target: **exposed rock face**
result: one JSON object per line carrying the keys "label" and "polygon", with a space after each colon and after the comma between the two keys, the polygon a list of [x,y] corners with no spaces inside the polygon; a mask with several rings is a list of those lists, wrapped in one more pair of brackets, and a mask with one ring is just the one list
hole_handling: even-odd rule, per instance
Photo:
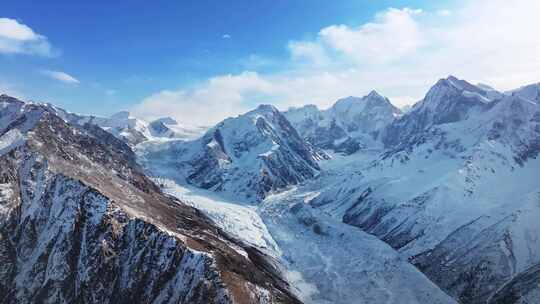
{"label": "exposed rock face", "polygon": [[164,194],[143,174],[135,162],[133,153],[127,145],[95,126],[69,125],[45,106],[28,104],[4,96],[0,98],[1,127],[0,138],[4,148],[0,149],[0,298],[2,303],[55,303],[62,302],[107,303],[297,303],[271,261],[263,254],[232,240],[196,210]]}
{"label": "exposed rock face", "polygon": [[175,168],[178,172],[178,178],[185,179],[190,183],[202,188],[227,193],[253,201],[259,201],[272,191],[299,183],[316,175],[319,169],[316,159],[320,157],[298,134],[288,121],[275,107],[263,105],[256,109],[238,117],[226,119],[211,129],[200,139],[188,142],[180,141],[165,145],[158,145],[147,147],[149,154],[145,157],[163,160],[161,164],[152,163],[150,170],[157,174],[167,168]]}
{"label": "exposed rock face", "polygon": [[375,146],[379,131],[401,115],[401,111],[392,105],[388,99],[373,91],[369,94],[361,98],[355,97],[348,97],[337,101],[331,108],[322,111],[313,105],[290,109],[283,113],[304,138],[316,147],[323,149],[329,149],[346,154],[351,154],[361,149]]}

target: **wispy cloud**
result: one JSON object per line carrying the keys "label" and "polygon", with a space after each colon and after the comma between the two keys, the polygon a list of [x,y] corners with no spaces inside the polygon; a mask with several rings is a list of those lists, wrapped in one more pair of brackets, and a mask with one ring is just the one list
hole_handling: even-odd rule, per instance
{"label": "wispy cloud", "polygon": [[224,39],[230,39],[231,37],[231,35],[227,34],[223,34],[222,37]]}
{"label": "wispy cloud", "polygon": [[[540,9],[540,0],[464,0],[460,6],[430,11],[408,8],[389,8],[374,15],[371,21],[356,27],[337,24],[322,28],[314,39],[291,41],[287,46],[291,55],[288,61],[282,63],[283,70],[269,74],[259,74],[247,71],[236,75],[217,76],[191,87],[158,92],[147,98],[137,107],[139,115],[165,116],[173,113],[178,120],[196,124],[208,124],[249,109],[259,102],[271,102],[283,109],[308,103],[312,103],[324,108],[343,96],[362,95],[374,89],[389,97],[396,105],[401,106],[421,99],[427,90],[437,79],[451,74],[476,82],[488,83],[499,89],[504,90],[540,81],[540,40],[537,33],[540,23],[537,13]],[[207,109],[212,115],[202,115]],[[191,115],[192,111],[201,115]]]}
{"label": "wispy cloud", "polygon": [[21,54],[45,56],[53,56],[56,54],[48,40],[45,36],[38,34],[29,27],[21,23],[14,19],[6,18],[0,18],[0,53],[7,54]]}
{"label": "wispy cloud", "polygon": [[59,81],[63,83],[72,85],[76,85],[80,84],[80,81],[74,77],[64,72],[60,71],[46,70],[42,70],[41,73],[46,76],[52,79]]}
{"label": "wispy cloud", "polygon": [[270,94],[272,89],[271,83],[262,78],[255,72],[246,72],[236,75],[227,75],[214,77],[199,86],[191,88],[176,90],[165,90],[157,93],[146,98],[130,112],[151,119],[158,118],[164,116],[172,116],[180,118],[185,122],[192,122],[196,125],[202,125],[215,122],[225,117],[234,115],[249,109],[251,105],[245,103],[245,101],[251,98],[255,98],[257,94]]}

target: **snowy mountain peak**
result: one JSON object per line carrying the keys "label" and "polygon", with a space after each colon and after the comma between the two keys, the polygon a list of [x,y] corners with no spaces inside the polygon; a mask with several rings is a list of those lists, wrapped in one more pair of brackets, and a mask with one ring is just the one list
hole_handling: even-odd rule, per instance
{"label": "snowy mountain peak", "polygon": [[0,101],[6,101],[7,103],[7,100],[17,100],[17,99],[6,94],[0,94]]}
{"label": "snowy mountain peak", "polygon": [[357,112],[363,110],[364,105],[362,101],[364,100],[360,97],[350,96],[349,97],[338,99],[331,108],[334,112],[347,113],[345,112],[353,111]]}
{"label": "snowy mountain peak", "polygon": [[456,77],[452,75],[450,75],[446,78],[444,79],[440,79],[444,82],[448,83],[453,86],[459,89],[463,89],[463,87],[468,85],[468,83],[466,81],[459,79]]}
{"label": "snowy mountain peak", "polygon": [[321,110],[315,105],[311,104],[300,107],[292,107],[285,111],[284,114],[290,122],[291,121],[294,125],[294,122],[298,122],[299,121],[308,119],[312,120],[313,119],[317,119],[317,117],[321,115]]}
{"label": "snowy mountain peak", "polygon": [[450,75],[445,79],[441,79],[442,81],[447,83],[459,90],[466,90],[481,93],[485,91],[481,89],[481,88],[470,83],[464,80],[458,78],[452,75]]}
{"label": "snowy mountain peak", "polygon": [[434,100],[436,96],[442,96],[440,95],[443,91],[444,93],[449,92],[459,92],[463,90],[462,82],[458,79],[453,76],[449,76],[448,78],[439,79],[429,90],[427,94],[425,99],[430,100]]}
{"label": "snowy mountain peak", "polygon": [[130,112],[128,111],[120,111],[110,116],[111,119],[116,119],[123,120],[131,118],[130,116]]}
{"label": "snowy mountain peak", "polygon": [[459,79],[453,76],[450,76],[445,79],[440,79],[430,90],[426,96],[431,94],[436,94],[446,90],[452,90],[454,94],[458,93],[464,96],[464,97],[485,103],[488,103],[503,96],[504,95],[486,84],[474,85],[464,80]]}
{"label": "snowy mountain peak", "polygon": [[376,147],[378,132],[402,114],[400,110],[391,104],[387,98],[373,90],[367,96],[359,97],[350,96],[340,99],[330,108],[322,111],[313,105],[289,110],[284,113],[301,135],[316,147],[323,149],[329,149],[347,154],[353,153],[367,146]]}
{"label": "snowy mountain peak", "polygon": [[493,101],[502,97],[502,94],[494,90],[487,91],[464,80],[461,80],[453,76],[446,77],[448,78],[438,80],[429,90],[422,101],[417,104],[408,112],[399,119],[395,121],[386,128],[383,133],[383,141],[387,147],[392,146],[410,146],[412,142],[417,141],[425,135],[425,131],[433,126],[446,124],[466,120],[475,115],[488,110],[493,105]]}
{"label": "snowy mountain peak", "polygon": [[274,106],[269,104],[261,104],[255,109],[243,115],[261,114],[264,115],[275,115],[280,113],[278,109]]}
{"label": "snowy mountain peak", "polygon": [[357,97],[351,96],[344,98],[338,100],[329,110],[332,111],[337,115],[341,114],[346,113],[345,115],[354,115],[361,112],[370,111],[374,107],[384,107],[383,111],[384,110],[390,110],[396,113],[402,113],[399,109],[393,106],[387,98],[383,96],[373,89],[369,94],[362,97]]}
{"label": "snowy mountain peak", "polygon": [[169,125],[178,125],[178,123],[174,118],[170,117],[164,117],[157,119],[151,122],[153,123],[156,122],[164,123],[162,124]]}
{"label": "snowy mountain peak", "polygon": [[512,91],[509,92],[513,95],[514,95],[518,96],[526,100],[536,103],[540,103],[540,83],[534,83],[536,84],[532,84],[524,86]]}
{"label": "snowy mountain peak", "polygon": [[461,119],[467,114],[470,109],[477,107],[482,107],[486,104],[501,96],[498,92],[489,92],[466,81],[458,79],[450,75],[448,78],[439,80],[435,85],[431,87],[419,106],[416,107],[411,111],[424,112],[434,120],[433,123],[444,123]]}
{"label": "snowy mountain peak", "polygon": [[179,173],[178,180],[184,180],[199,187],[231,195],[238,199],[242,198],[251,202],[259,202],[269,193],[285,187],[299,183],[316,175],[319,169],[317,162],[319,155],[299,136],[297,132],[285,117],[272,105],[262,105],[253,110],[234,118],[226,119],[207,131],[205,135],[194,141],[178,141],[166,146],[158,146],[156,151],[151,150],[157,146],[149,146],[149,157],[159,156],[164,159],[164,166],[172,168],[184,168]]}
{"label": "snowy mountain peak", "polygon": [[368,98],[374,98],[381,99],[385,100],[386,98],[378,93],[376,90],[373,90],[369,92],[368,95],[365,96]]}
{"label": "snowy mountain peak", "polygon": [[316,105],[312,104],[309,104],[302,107],[296,108],[291,108],[291,110],[303,110],[309,112],[319,111],[319,109]]}
{"label": "snowy mountain peak", "polygon": [[13,104],[11,103],[23,104],[23,102],[16,98],[10,96],[6,94],[1,94],[0,97],[0,106],[2,106],[5,104]]}

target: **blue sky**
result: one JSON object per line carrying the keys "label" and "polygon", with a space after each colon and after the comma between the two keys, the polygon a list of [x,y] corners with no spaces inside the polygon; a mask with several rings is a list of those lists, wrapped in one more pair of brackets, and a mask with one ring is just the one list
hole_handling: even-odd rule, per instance
{"label": "blue sky", "polygon": [[[478,49],[479,42],[472,41],[476,35],[485,38],[486,31],[503,37],[500,46],[490,45],[490,40],[482,41],[480,58],[511,46],[523,47],[524,39],[512,38],[505,42],[505,33],[525,30],[538,37],[525,21],[510,28],[484,29],[482,24],[496,21],[492,15],[503,14],[505,1],[494,0],[462,1],[285,1],[128,1],[16,1],[6,0],[2,5],[0,28],[0,90],[27,99],[52,102],[73,111],[106,115],[126,108],[149,118],[169,114],[192,124],[212,123],[228,115],[238,114],[261,102],[274,103],[281,108],[309,103],[325,107],[340,96],[359,95],[376,88],[399,104],[410,103],[420,98],[429,84],[449,74],[508,87],[523,82],[538,80],[535,72],[508,68],[492,70],[490,61],[472,66],[468,63],[476,61],[470,49],[464,49],[468,57],[463,56],[451,64],[444,62],[449,48],[471,42],[471,48]],[[536,6],[535,1],[518,0],[513,13],[522,15]],[[512,67],[512,54],[505,53],[501,63]],[[422,67],[422,74],[417,69],[419,59],[432,62]],[[451,33],[442,42],[440,33]],[[500,77],[511,69],[512,76]],[[462,38],[471,29],[469,40]]]}

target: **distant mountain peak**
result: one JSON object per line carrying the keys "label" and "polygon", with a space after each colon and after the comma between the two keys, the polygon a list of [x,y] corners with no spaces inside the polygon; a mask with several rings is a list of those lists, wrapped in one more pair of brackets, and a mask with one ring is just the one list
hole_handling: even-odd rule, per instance
{"label": "distant mountain peak", "polygon": [[111,119],[129,119],[130,117],[130,112],[128,111],[120,111],[110,116]]}
{"label": "distant mountain peak", "polygon": [[502,97],[502,94],[495,90],[491,89],[487,90],[482,87],[476,86],[464,80],[459,79],[453,76],[446,77],[448,78],[438,80],[436,84],[431,87],[423,99],[420,107],[416,107],[416,110],[422,111],[426,109],[439,112],[443,108],[454,107],[453,104],[460,103],[460,107],[464,107],[466,108],[473,107],[479,104],[485,104]]}
{"label": "distant mountain peak", "polygon": [[[273,105],[260,105],[255,109],[239,116],[226,119],[207,131],[205,135],[195,141],[177,142],[159,153],[170,155],[173,160],[186,168],[184,179],[191,184],[207,189],[224,193],[253,202],[259,202],[270,192],[299,183],[315,176],[320,169],[316,161],[319,156],[298,134],[286,118]],[[186,152],[179,154],[175,152],[180,150]]]}
{"label": "distant mountain peak", "polygon": [[152,123],[162,123],[166,125],[178,125],[178,122],[173,118],[168,116],[166,117],[159,118],[151,122]]}
{"label": "distant mountain peak", "polygon": [[347,154],[353,153],[368,146],[373,147],[378,145],[377,138],[378,131],[382,129],[396,118],[401,116],[402,112],[397,108],[385,97],[373,90],[363,97],[351,96],[339,99],[328,109],[320,110],[314,105],[291,109],[284,113],[287,118],[294,126],[300,134],[316,147],[322,149],[328,149]]}
{"label": "distant mountain peak", "polygon": [[371,98],[379,98],[386,99],[385,97],[380,94],[375,90],[371,90],[367,96],[366,94],[366,97]]}
{"label": "distant mountain peak", "polygon": [[6,94],[1,94],[0,97],[0,102],[11,103],[23,103],[22,101],[14,97],[10,96]]}
{"label": "distant mountain peak", "polygon": [[519,88],[515,90],[510,91],[511,95],[519,96],[520,97],[526,100],[536,103],[540,102],[540,83],[535,83],[527,85],[526,85]]}
{"label": "distant mountain peak", "polygon": [[245,114],[256,113],[279,113],[279,110],[274,106],[270,104],[260,104],[257,108]]}
{"label": "distant mountain peak", "polygon": [[370,107],[382,105],[388,105],[396,110],[400,111],[393,106],[387,98],[380,94],[376,90],[372,90],[366,95],[362,97],[350,96],[344,98],[338,99],[332,107],[335,110],[341,112],[345,111],[349,111],[360,112],[365,110],[365,107]]}

